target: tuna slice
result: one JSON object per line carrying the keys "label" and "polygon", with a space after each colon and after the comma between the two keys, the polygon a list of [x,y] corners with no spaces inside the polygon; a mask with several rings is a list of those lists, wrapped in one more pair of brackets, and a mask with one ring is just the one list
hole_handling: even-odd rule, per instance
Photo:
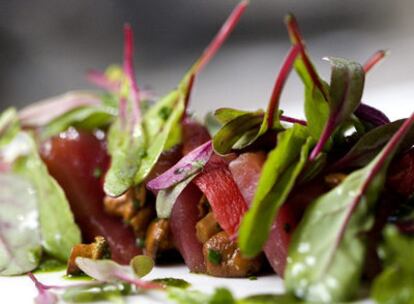
{"label": "tuna slice", "polygon": [[326,191],[323,181],[315,181],[292,190],[292,193],[279,210],[272,228],[267,242],[264,247],[265,254],[270,264],[276,273],[283,277],[287,259],[290,240],[295,229],[298,225],[302,217],[307,206],[316,198]]}
{"label": "tuna slice", "polygon": [[202,250],[202,243],[197,239],[195,226],[199,219],[198,201],[200,201],[202,194],[198,188],[194,184],[189,184],[179,196],[173,207],[170,222],[174,243],[177,248],[184,259],[185,263],[192,272],[205,272],[205,265]]}
{"label": "tuna slice", "polygon": [[110,246],[113,260],[125,264],[129,263],[130,259],[141,252],[136,246],[136,241],[133,232],[123,224],[120,220],[105,213],[103,207],[104,194],[101,179],[99,175],[107,169],[109,161],[102,133],[97,135],[88,132],[78,131],[72,128],[52,138],[43,144],[41,153],[50,173],[62,187],[68,199],[76,221],[81,229],[84,241],[91,242],[99,235],[106,238]]}
{"label": "tuna slice", "polygon": [[249,207],[253,199],[263,165],[266,159],[265,153],[261,152],[252,152],[242,154],[229,164],[229,168],[236,183]]}
{"label": "tuna slice", "polygon": [[183,125],[183,147],[182,152],[184,156],[202,144],[210,140],[210,136],[206,128],[202,125],[196,121],[188,118],[183,121],[182,127]]}
{"label": "tuna slice", "polygon": [[[202,195],[201,191],[191,182],[183,191],[177,199],[173,207],[170,222],[174,243],[191,272],[205,272],[205,265],[202,250],[202,243],[197,239],[195,226],[199,219],[199,213],[198,204]],[[183,122],[183,140],[182,153],[184,155],[211,139],[204,126],[193,120],[186,118]],[[178,160],[170,165],[167,169],[174,165]]]}

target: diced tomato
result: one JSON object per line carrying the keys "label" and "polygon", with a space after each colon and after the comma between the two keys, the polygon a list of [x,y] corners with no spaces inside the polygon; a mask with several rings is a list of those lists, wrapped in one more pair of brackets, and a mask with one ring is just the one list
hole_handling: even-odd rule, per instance
{"label": "diced tomato", "polygon": [[125,264],[129,263],[130,259],[142,251],[136,247],[136,240],[132,231],[123,224],[120,220],[105,213],[103,206],[104,191],[99,177],[107,170],[109,162],[104,139],[104,134],[100,132],[93,134],[89,132],[79,131],[72,128],[47,141],[42,145],[41,154],[51,174],[63,188],[68,199],[76,221],[81,229],[84,241],[91,243],[96,235],[104,236],[110,245],[113,260]]}
{"label": "diced tomato", "polygon": [[206,166],[204,171],[198,176],[194,180],[195,183],[205,195],[210,204],[215,217],[222,229],[232,236],[236,233],[243,215],[247,210],[247,205],[229,170],[226,166],[219,165],[220,162],[213,157],[210,164]]}

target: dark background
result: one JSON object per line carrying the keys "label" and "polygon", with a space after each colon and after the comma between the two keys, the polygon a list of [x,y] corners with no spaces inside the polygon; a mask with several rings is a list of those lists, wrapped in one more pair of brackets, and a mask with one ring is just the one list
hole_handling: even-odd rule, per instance
{"label": "dark background", "polygon": [[[137,75],[139,84],[149,86],[159,94],[163,94],[176,85],[185,71],[203,50],[237,2],[228,0],[159,0],[137,1],[108,0],[56,1],[8,1],[0,0],[0,110],[10,105],[19,106],[73,89],[90,88],[85,81],[84,72],[91,68],[104,69],[108,64],[122,62],[122,27],[124,22],[130,22],[135,30],[136,62]],[[384,48],[391,50],[391,57],[368,77],[367,90],[377,90],[389,85],[403,83],[414,83],[414,65],[412,60],[414,45],[413,25],[414,1],[400,1],[362,0],[334,1],[252,0],[250,6],[233,35],[197,81],[197,89],[192,101],[192,107],[204,112],[218,105],[237,106],[254,108],[266,102],[281,62],[290,45],[283,23],[284,13],[293,12],[297,16],[315,63],[324,75],[328,76],[329,66],[319,59],[325,56],[343,56],[363,62],[377,49]],[[294,80],[288,87],[289,92],[284,95],[284,103],[297,104],[302,94],[298,81]]]}

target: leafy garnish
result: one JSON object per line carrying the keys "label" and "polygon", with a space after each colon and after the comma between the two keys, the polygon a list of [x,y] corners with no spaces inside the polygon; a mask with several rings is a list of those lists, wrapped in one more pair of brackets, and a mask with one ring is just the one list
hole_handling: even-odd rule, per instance
{"label": "leafy garnish", "polygon": [[267,239],[274,219],[280,206],[284,203],[294,185],[297,178],[306,164],[309,151],[313,142],[308,133],[305,127],[296,124],[278,135],[278,145],[269,154],[263,168],[251,207],[243,219],[239,231],[239,245],[243,254],[249,257],[257,255],[261,250]]}
{"label": "leafy garnish", "polygon": [[[180,142],[180,123],[186,110],[190,92],[195,76],[210,60],[227,38],[239,20],[247,5],[248,1],[242,1],[233,11],[214,39],[184,77],[177,88],[158,101],[143,117],[142,128],[136,124],[134,132],[122,134],[122,127],[121,123],[109,136],[109,148],[112,158],[112,165],[106,177],[105,188],[106,193],[115,197],[126,191],[128,187],[143,182],[157,161],[162,152]],[[134,100],[138,98],[138,90],[134,88],[135,80],[133,76],[132,67],[128,67],[125,72],[129,78]],[[126,112],[124,103],[121,99],[119,114],[121,121]],[[133,52],[126,46],[126,58]],[[132,135],[137,136],[131,139]]]}
{"label": "leafy garnish", "polygon": [[0,162],[6,163],[11,174],[14,174],[28,182],[36,198],[36,205],[32,206],[34,212],[38,212],[39,218],[33,218],[31,224],[35,221],[40,221],[41,241],[42,246],[49,255],[62,261],[66,261],[73,246],[81,241],[79,229],[75,223],[67,200],[63,191],[55,180],[50,176],[46,167],[42,161],[38,153],[36,143],[29,133],[20,131],[16,117],[16,111],[6,113],[14,113],[15,119],[13,124],[9,124],[9,129],[5,131],[0,139]]}
{"label": "leafy garnish", "polygon": [[385,259],[386,267],[379,276],[375,279],[371,293],[373,299],[379,304],[394,303],[414,303],[414,266],[412,262],[412,253],[414,249],[414,239],[410,236],[399,234],[398,230],[393,226],[389,226],[384,230],[386,254]]}
{"label": "leafy garnish", "polygon": [[0,275],[16,275],[25,273],[36,268],[40,260],[41,252],[41,244],[40,229],[38,219],[37,200],[33,186],[23,178],[13,174],[7,174],[0,173],[0,210]]}
{"label": "leafy garnish", "polygon": [[[138,272],[137,265],[132,265],[134,266],[133,270],[130,266],[122,266],[111,260],[94,260],[86,258],[81,257],[77,257],[76,262],[77,266],[86,274],[91,277],[99,281],[104,282],[112,283],[117,282],[123,282],[131,284],[139,288],[146,289],[162,289],[162,286],[158,284],[144,281],[135,277],[134,274]],[[149,265],[145,265],[146,268]]]}
{"label": "leafy garnish", "polygon": [[376,126],[385,125],[383,124],[391,123],[389,119],[384,113],[377,109],[373,107],[363,103],[361,103],[355,112],[355,115],[362,120],[369,123],[375,127]]}
{"label": "leafy garnish", "polygon": [[[20,128],[17,116],[16,110],[14,108],[10,108],[1,113],[0,116],[0,147],[10,142],[16,135],[20,130]],[[2,159],[1,155],[0,154],[0,163]]]}
{"label": "leafy garnish", "polygon": [[13,162],[12,169],[14,173],[27,179],[32,184],[35,191],[39,213],[42,242],[42,246],[49,255],[64,261],[68,259],[72,247],[81,241],[80,231],[74,221],[73,215],[70,209],[69,204],[63,191],[54,178],[49,175],[46,165],[42,161],[37,151],[36,145],[32,137],[26,133],[20,132],[4,150],[5,154],[19,146],[23,149],[17,153]]}
{"label": "leafy garnish", "polygon": [[145,151],[146,141],[140,118],[140,107],[139,90],[135,80],[135,76],[133,68],[133,35],[131,27],[125,24],[124,31],[125,40],[124,51],[124,69],[125,77],[119,103],[119,114],[117,119],[112,125],[109,131],[108,138],[108,149],[111,156],[111,165],[105,177],[104,189],[106,193],[111,196],[119,196],[128,190],[134,183],[134,179],[141,165],[142,155]]}
{"label": "leafy garnish", "polygon": [[169,169],[162,174],[147,183],[147,187],[152,190],[159,190],[168,188],[173,186],[194,174],[201,171],[210,158],[213,152],[212,147],[211,141],[208,141],[195,149],[182,158],[179,162]]}
{"label": "leafy garnish", "polygon": [[326,143],[331,135],[339,125],[347,119],[356,109],[359,106],[363,90],[365,74],[361,65],[355,62],[339,58],[329,58],[327,59],[332,65],[331,81],[329,91],[329,115],[320,138],[317,144],[310,155],[310,160],[315,159],[318,154],[322,151]]}
{"label": "leafy garnish", "polygon": [[286,288],[297,296],[306,300],[329,303],[343,301],[353,296],[359,283],[366,250],[366,245],[363,233],[368,231],[373,221],[373,210],[383,186],[388,165],[397,151],[399,145],[414,123],[414,113],[401,127],[372,162],[362,169],[353,172],[338,186],[316,200],[307,210],[299,226],[295,231],[289,250],[288,265],[285,274],[285,282]]}
{"label": "leafy garnish", "polygon": [[[362,167],[369,163],[374,158],[401,126],[405,120],[398,120],[384,125],[383,125],[369,131],[361,137],[357,143],[340,159],[331,166],[330,170],[340,170],[348,168],[357,168]],[[414,137],[414,128],[411,128],[406,136],[402,141],[399,149],[402,150],[411,147]]]}
{"label": "leafy garnish", "polygon": [[157,194],[156,201],[156,210],[158,218],[170,218],[171,214],[174,204],[179,196],[198,174],[199,173],[194,173],[194,174],[181,181],[173,186],[169,188],[160,190]]}

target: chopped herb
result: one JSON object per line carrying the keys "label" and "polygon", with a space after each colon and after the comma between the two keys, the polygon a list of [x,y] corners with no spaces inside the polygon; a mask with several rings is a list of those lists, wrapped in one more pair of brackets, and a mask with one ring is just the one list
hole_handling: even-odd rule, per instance
{"label": "chopped herb", "polygon": [[209,249],[208,252],[208,260],[212,263],[216,265],[218,265],[220,264],[222,260],[222,256],[221,253],[215,250],[211,249]]}
{"label": "chopped herb", "polygon": [[102,176],[103,172],[101,168],[97,167],[96,167],[93,172],[93,176],[98,179],[99,178]]}
{"label": "chopped herb", "polygon": [[254,281],[258,279],[257,276],[252,276],[248,277],[248,279]]}
{"label": "chopped herb", "polygon": [[136,240],[136,244],[138,248],[145,248],[145,238],[137,238]]}
{"label": "chopped herb", "polygon": [[134,210],[139,210],[141,208],[142,204],[141,200],[137,199],[138,198],[133,198],[132,202]]}

